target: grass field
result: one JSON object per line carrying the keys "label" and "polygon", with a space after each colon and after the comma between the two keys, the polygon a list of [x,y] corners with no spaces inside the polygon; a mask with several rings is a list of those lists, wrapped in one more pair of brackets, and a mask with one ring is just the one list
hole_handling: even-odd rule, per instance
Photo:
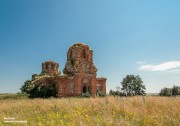
{"label": "grass field", "polygon": [[16,100],[23,99],[28,99],[28,95],[27,94],[23,94],[19,93],[20,94],[0,94],[0,100],[10,99],[8,100],[13,99],[18,99]]}
{"label": "grass field", "polygon": [[[72,98],[50,99],[18,99],[20,100],[6,99],[0,100],[0,125],[4,126],[15,125],[45,126],[180,126],[180,97],[170,97],[146,96],[142,97],[129,97],[127,98],[123,97],[117,98],[113,97],[97,98]],[[16,123],[5,123],[6,119],[16,121]],[[27,123],[20,123],[17,121],[27,121]],[[9,118],[15,118],[13,119],[8,119]]]}

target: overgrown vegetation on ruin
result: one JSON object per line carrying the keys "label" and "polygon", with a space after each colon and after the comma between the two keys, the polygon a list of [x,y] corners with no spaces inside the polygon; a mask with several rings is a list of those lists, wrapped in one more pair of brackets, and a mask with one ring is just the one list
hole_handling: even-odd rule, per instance
{"label": "overgrown vegetation on ruin", "polygon": [[[55,85],[54,83],[50,83],[48,86],[40,85],[35,85],[33,84],[33,80],[27,80],[27,82],[26,80],[20,89],[23,94],[24,94],[24,93],[28,95],[29,98],[43,98],[56,97],[57,91],[56,93]],[[42,78],[43,76],[41,77],[40,75],[39,78]],[[37,77],[36,80],[38,79]]]}
{"label": "overgrown vegetation on ruin", "polygon": [[180,122],[180,106],[179,108],[180,101],[180,97],[172,97],[174,98],[166,97],[161,97],[136,96],[132,97],[115,97],[93,98],[72,98],[50,99],[35,99],[13,100],[1,100],[0,108],[0,125],[9,126],[9,124],[3,122],[3,117],[13,117],[17,120],[27,120],[27,125],[34,126],[51,126],[49,125],[56,126],[58,125],[63,126],[97,126],[95,125],[104,126],[135,126],[133,125],[140,126],[179,126]]}

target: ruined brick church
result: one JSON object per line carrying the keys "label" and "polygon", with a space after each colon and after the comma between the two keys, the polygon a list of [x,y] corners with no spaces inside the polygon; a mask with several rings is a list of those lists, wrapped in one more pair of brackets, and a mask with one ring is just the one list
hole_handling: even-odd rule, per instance
{"label": "ruined brick church", "polygon": [[32,75],[32,82],[34,85],[47,86],[53,84],[54,84],[56,89],[57,95],[57,97],[75,96],[79,96],[83,93],[89,92],[91,96],[95,96],[99,90],[100,91],[104,93],[102,94],[106,94],[106,78],[97,78],[96,75],[97,70],[96,67],[93,62],[93,52],[89,47],[88,45],[78,43],[73,45],[72,45],[69,49],[67,53],[67,59],[65,67],[63,71],[63,74],[61,76],[59,69],[59,64],[55,62],[51,61],[47,61],[43,63],[42,64],[42,73],[39,75],[35,75],[37,74]]}

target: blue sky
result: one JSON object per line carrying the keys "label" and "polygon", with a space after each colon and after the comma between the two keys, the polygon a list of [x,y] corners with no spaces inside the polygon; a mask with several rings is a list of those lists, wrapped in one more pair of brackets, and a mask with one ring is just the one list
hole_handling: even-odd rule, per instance
{"label": "blue sky", "polygon": [[115,89],[115,87],[120,86],[120,83],[125,75],[130,74],[140,75],[142,78],[147,89],[146,92],[153,93],[159,92],[162,87],[171,87],[174,85],[180,85],[180,0],[90,0],[33,0],[29,1],[21,0],[1,0],[0,3],[0,93],[12,93],[19,92],[19,89],[25,80],[30,79],[32,74],[41,72],[41,63],[47,60],[52,60],[58,62],[60,65],[60,70],[62,71],[65,65],[66,59],[66,52],[71,45],[77,42],[81,42],[89,45],[94,52],[94,62],[98,70],[97,76],[103,76],[107,78],[107,93],[111,89]]}

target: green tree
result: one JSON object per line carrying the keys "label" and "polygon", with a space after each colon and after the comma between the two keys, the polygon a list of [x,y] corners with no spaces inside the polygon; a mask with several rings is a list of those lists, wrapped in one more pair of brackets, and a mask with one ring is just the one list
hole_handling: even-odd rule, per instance
{"label": "green tree", "polygon": [[24,82],[24,86],[23,84],[22,87],[20,89],[22,93],[26,93],[29,94],[30,92],[34,87],[31,83],[31,80],[28,80]]}
{"label": "green tree", "polygon": [[172,89],[170,88],[166,88],[166,87],[162,89],[161,90],[159,95],[162,96],[171,96],[172,94]]}
{"label": "green tree", "polygon": [[137,76],[133,75],[128,75],[124,78],[123,79],[122,83],[121,81],[122,89],[126,95],[144,95],[145,93],[145,85],[143,85],[143,82],[140,76],[138,74]]}
{"label": "green tree", "polygon": [[178,86],[176,86],[174,85],[172,89],[172,95],[176,96],[177,94],[178,96]]}
{"label": "green tree", "polygon": [[164,87],[163,90],[162,88],[159,94],[161,96],[173,96],[180,95],[180,87],[179,86],[175,86],[175,84],[172,88],[168,88]]}
{"label": "green tree", "polygon": [[36,86],[33,84],[32,84],[31,80],[28,80],[24,82],[24,86],[23,84],[22,87],[20,89],[22,93],[26,93],[29,94],[30,99],[31,98],[43,98],[56,97],[57,91],[56,93],[55,83],[52,82],[48,85],[50,86],[46,86],[36,85]]}
{"label": "green tree", "polygon": [[36,86],[31,90],[29,94],[30,94],[29,97],[32,98],[43,98],[56,97],[57,92],[56,91],[55,84],[53,84],[49,86]]}

